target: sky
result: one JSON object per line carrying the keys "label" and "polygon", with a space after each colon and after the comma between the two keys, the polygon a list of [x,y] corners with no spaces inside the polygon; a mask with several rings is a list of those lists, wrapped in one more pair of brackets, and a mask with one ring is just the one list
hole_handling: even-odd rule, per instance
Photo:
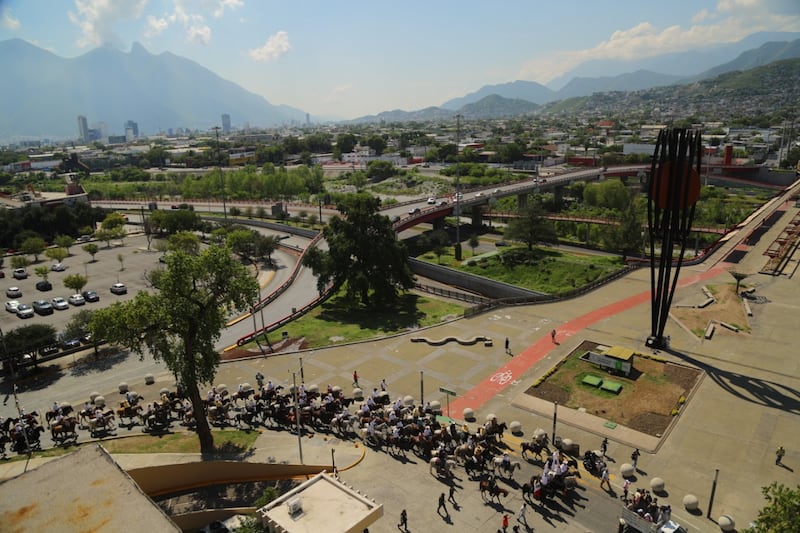
{"label": "sky", "polygon": [[282,0],[0,0],[0,40],[21,38],[64,58],[76,57],[104,44],[127,51],[137,41],[154,55],[167,51],[191,60],[277,105],[290,105],[316,116],[351,118],[397,109],[415,110],[438,105],[489,85],[524,79],[546,84],[591,59],[630,59],[687,50],[714,43],[734,42],[758,31],[800,31],[800,0],[597,0],[505,0],[497,2],[470,0],[406,0],[391,2],[379,0]]}

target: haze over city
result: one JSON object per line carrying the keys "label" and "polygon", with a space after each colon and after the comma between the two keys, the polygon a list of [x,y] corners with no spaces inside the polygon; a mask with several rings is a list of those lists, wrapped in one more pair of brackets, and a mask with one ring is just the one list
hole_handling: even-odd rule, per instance
{"label": "haze over city", "polygon": [[192,60],[276,104],[289,105],[313,114],[351,118],[393,109],[417,109],[437,105],[486,85],[522,79],[558,87],[569,80],[560,78],[585,61],[634,59],[735,41],[756,32],[800,31],[800,7],[792,0],[678,0],[668,4],[634,1],[564,3],[513,1],[496,4],[451,1],[390,3],[357,1],[341,4],[317,1],[290,3],[237,0],[130,0],[82,0],[54,3],[44,0],[7,0],[0,2],[0,39],[21,38],[63,57],[76,57],[104,44],[127,51],[137,41],[154,54],[168,51]]}

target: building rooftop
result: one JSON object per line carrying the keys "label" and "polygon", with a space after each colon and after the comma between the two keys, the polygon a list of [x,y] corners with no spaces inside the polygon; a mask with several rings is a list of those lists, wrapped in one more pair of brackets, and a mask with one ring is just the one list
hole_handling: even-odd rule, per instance
{"label": "building rooftop", "polygon": [[332,476],[321,473],[257,511],[269,532],[313,533],[324,531],[330,533],[360,533],[383,516],[383,507]]}
{"label": "building rooftop", "polygon": [[81,446],[77,451],[50,461],[36,468],[0,483],[0,522],[4,531],[106,532],[129,531],[135,525],[136,531],[153,531],[164,532],[180,530],[170,519],[137,485],[100,445]]}

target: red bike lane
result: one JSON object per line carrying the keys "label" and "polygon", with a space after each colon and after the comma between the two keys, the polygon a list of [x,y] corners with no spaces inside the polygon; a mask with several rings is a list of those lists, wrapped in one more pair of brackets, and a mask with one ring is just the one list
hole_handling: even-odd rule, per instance
{"label": "red bike lane", "polygon": [[[465,408],[479,409],[488,401],[528,371],[554,349],[556,345],[549,335],[545,335],[477,385],[449,404],[451,412],[460,413]],[[649,301],[651,292],[645,291],[589,312],[566,322],[558,326],[556,340],[571,337],[597,322]],[[708,280],[726,271],[725,267],[716,267],[707,271],[690,276],[684,279],[679,279],[678,286],[683,287]]]}

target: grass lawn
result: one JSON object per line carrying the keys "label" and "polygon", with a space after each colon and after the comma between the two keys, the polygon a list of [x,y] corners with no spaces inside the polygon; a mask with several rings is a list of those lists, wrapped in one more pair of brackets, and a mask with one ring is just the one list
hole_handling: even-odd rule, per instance
{"label": "grass lawn", "polygon": [[[200,445],[196,433],[182,431],[161,435],[143,435],[121,438],[112,438],[99,441],[108,452],[114,454],[157,453],[200,453]],[[220,453],[242,453],[252,448],[255,441],[260,433],[256,431],[227,430],[225,431],[213,431],[215,444]],[[33,453],[31,457],[55,457],[67,454],[74,450],[77,446],[57,447]],[[23,454],[9,457],[10,461],[26,460],[28,456]],[[78,446],[95,445],[97,441],[82,443]]]}
{"label": "grass lawn", "polygon": [[292,322],[289,327],[293,338],[304,338],[309,347],[318,347],[347,342],[359,341],[406,331],[440,323],[444,320],[463,314],[464,307],[458,304],[409,293],[401,296],[397,306],[383,310],[355,308],[345,304],[342,295],[336,295],[304,316]]}
{"label": "grass lawn", "polygon": [[525,247],[512,247],[490,257],[482,257],[472,260],[468,257],[461,263],[457,262],[449,249],[439,258],[431,251],[417,258],[435,264],[439,264],[506,283],[550,294],[559,294],[580,287],[618,270],[623,266],[621,259],[615,256],[604,256],[563,252],[556,249],[535,247],[530,251]]}

